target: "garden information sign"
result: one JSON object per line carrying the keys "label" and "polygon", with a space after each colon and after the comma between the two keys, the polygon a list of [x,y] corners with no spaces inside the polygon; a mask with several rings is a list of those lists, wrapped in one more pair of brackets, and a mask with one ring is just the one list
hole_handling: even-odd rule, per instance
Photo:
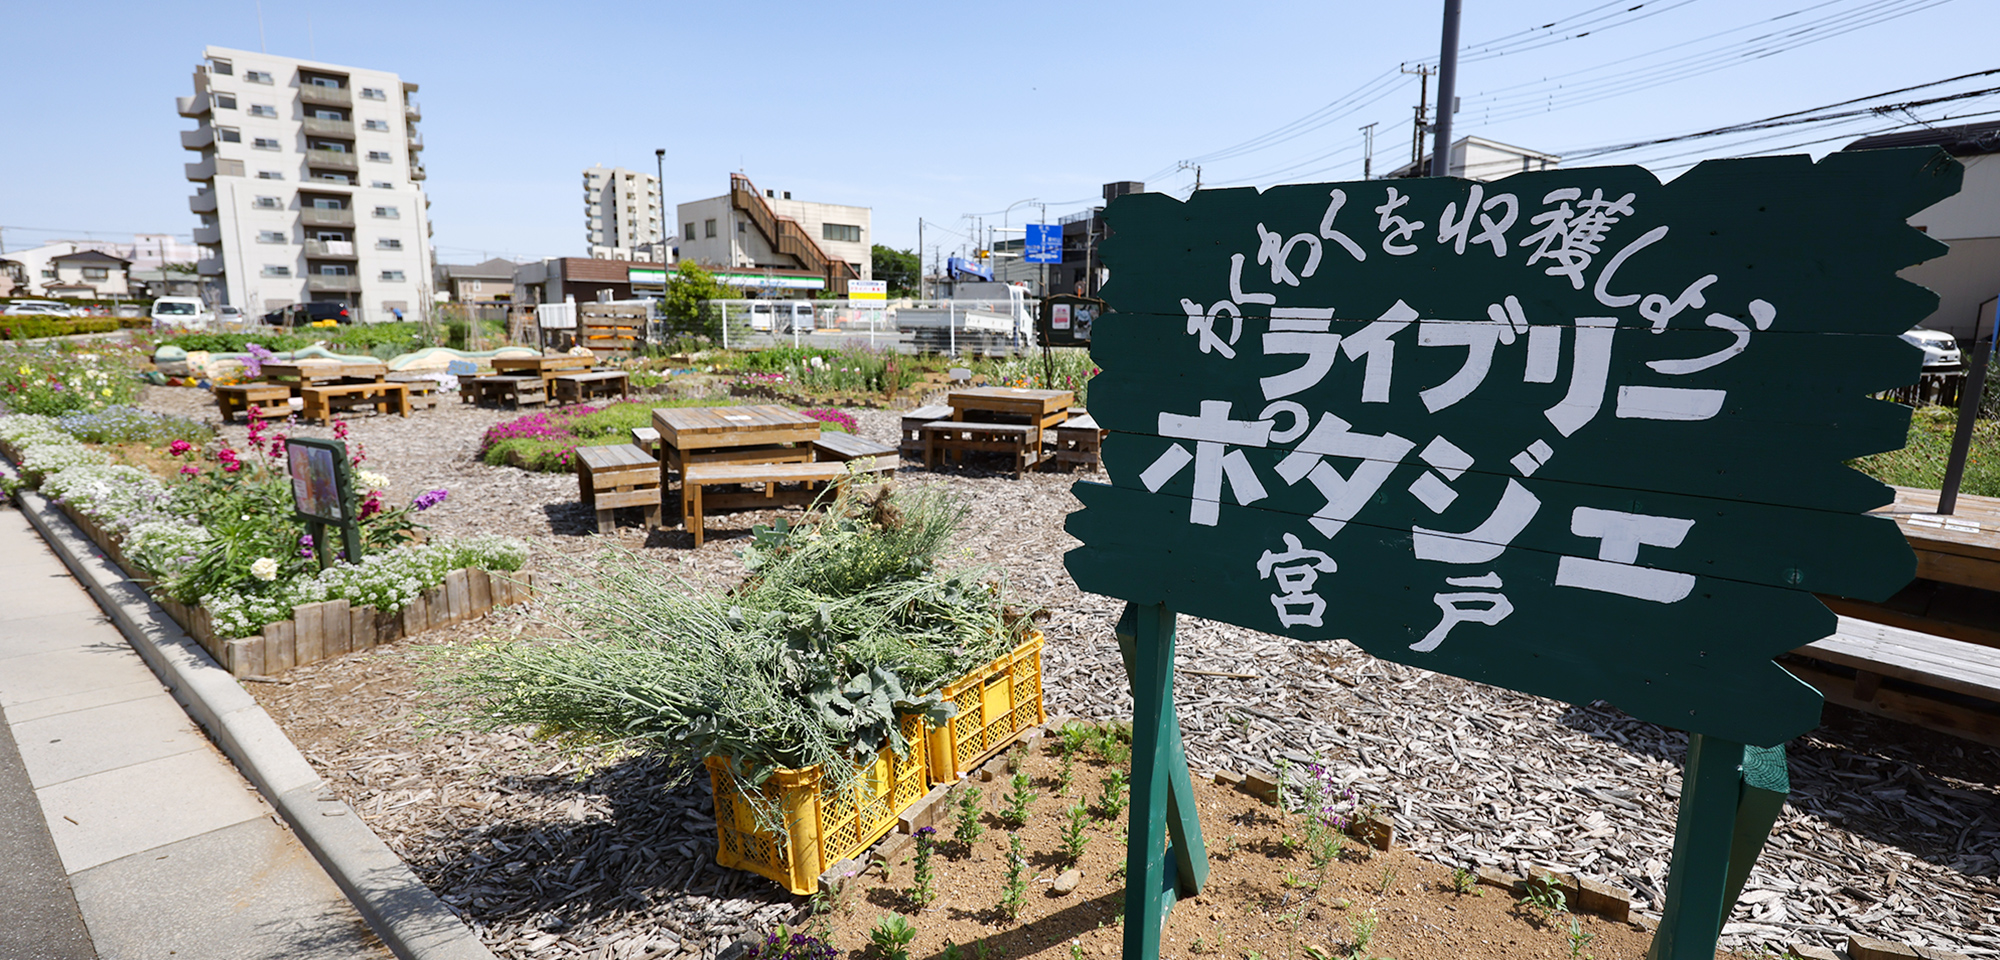
{"label": "garden information sign", "polygon": [[1126,957],[1155,958],[1163,906],[1198,887],[1204,867],[1171,700],[1173,617],[1179,611],[1306,641],[1345,638],[1378,657],[1574,703],[1604,700],[1639,718],[1693,733],[1659,958],[1712,957],[1715,936],[1784,794],[1781,743],[1818,725],[1822,697],[1772,662],[1775,655],[1833,633],[1835,618],[1812,593],[1882,600],[1912,579],[1915,560],[1893,522],[1861,514],[1892,500],[1889,488],[1842,465],[1846,459],[1903,445],[1909,410],[1868,396],[1915,380],[1921,356],[1897,336],[1933,310],[1937,298],[1894,273],[1945,251],[1905,219],[1957,190],[1963,169],[1939,150],[1917,149],[1706,162],[1664,185],[1641,167],[1528,172],[1485,184],[1456,179],[1393,180],[1125,196],[1108,207],[1109,308],[1094,330],[1092,412],[1104,429],[1108,484],[1079,483],[1067,566],[1081,588],[1131,603],[1120,631],[1134,685],[1136,744]]}
{"label": "garden information sign", "polygon": [[307,526],[313,550],[322,571],[333,562],[337,550],[325,534],[328,524],[338,528],[347,563],[359,563],[362,555],[357,518],[349,508],[353,502],[350,463],[344,442],[334,439],[291,437],[286,439],[287,468],[292,487],[296,518]]}

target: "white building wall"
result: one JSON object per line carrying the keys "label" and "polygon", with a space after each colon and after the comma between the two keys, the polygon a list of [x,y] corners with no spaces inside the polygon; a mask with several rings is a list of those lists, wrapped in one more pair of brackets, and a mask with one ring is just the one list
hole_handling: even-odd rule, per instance
{"label": "white building wall", "polygon": [[1901,270],[1898,276],[1930,289],[1940,297],[1937,310],[1920,325],[1966,339],[1991,333],[1991,325],[1978,326],[1980,306],[2000,294],[2000,155],[1976,155],[1957,158],[1966,166],[1960,192],[1912,216],[1908,222],[1951,247],[1946,255]]}
{"label": "white building wall", "polygon": [[[741,268],[764,267],[795,268],[799,266],[791,257],[777,253],[745,213],[734,208],[728,195],[676,205],[676,219],[680,258],[710,265]],[[872,279],[872,208],[769,198],[765,200],[776,214],[797,220],[828,255],[854,264],[861,279]],[[827,224],[859,227],[859,240],[826,240]],[[710,220],[716,224],[716,235],[710,238],[707,227]],[[691,224],[693,237],[688,236]]]}
{"label": "white building wall", "polygon": [[[210,46],[195,74],[195,96],[180,98],[181,113],[195,117],[198,127],[181,135],[191,159],[189,178],[201,184],[190,204],[196,210],[200,269],[215,301],[233,304],[254,315],[308,299],[340,299],[358,308],[363,320],[389,320],[392,307],[419,317],[428,304],[432,259],[420,135],[413,119],[415,87],[391,73]],[[338,77],[348,92],[346,107],[310,102],[302,94],[301,70]],[[346,203],[352,226],[308,223],[301,191]],[[309,139],[349,144],[353,169],[336,171],[310,162]],[[324,265],[348,268],[354,290],[309,291],[307,269]],[[308,241],[323,231],[347,236],[353,256],[308,257]],[[346,113],[346,126],[313,116],[319,109]],[[320,178],[327,172],[342,172],[353,182],[342,184]],[[350,248],[322,247],[314,253],[334,253]],[[266,275],[280,269],[289,276]]]}
{"label": "white building wall", "polygon": [[609,168],[598,165],[583,171],[586,236],[592,258],[624,260],[656,259],[656,244],[660,237],[661,190],[658,177],[617,167]]}

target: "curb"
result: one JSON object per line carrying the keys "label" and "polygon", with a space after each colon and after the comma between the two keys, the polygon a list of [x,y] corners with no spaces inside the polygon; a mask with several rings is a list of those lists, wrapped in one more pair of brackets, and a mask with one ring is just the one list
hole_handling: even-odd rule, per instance
{"label": "curb", "polygon": [[326,784],[266,712],[139,587],[102,557],[68,518],[33,491],[21,490],[14,496],[21,510],[173,695],[280,814],[385,945],[401,960],[496,960],[479,939]]}

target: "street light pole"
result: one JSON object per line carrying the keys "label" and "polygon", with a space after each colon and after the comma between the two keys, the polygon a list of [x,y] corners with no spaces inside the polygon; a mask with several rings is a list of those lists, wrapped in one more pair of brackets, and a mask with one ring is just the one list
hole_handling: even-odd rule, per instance
{"label": "street light pole", "polygon": [[1436,130],[1429,174],[1432,178],[1449,176],[1453,113],[1455,109],[1461,0],[1445,0],[1441,42]]}
{"label": "street light pole", "polygon": [[663,295],[664,293],[664,272],[667,261],[665,236],[669,235],[667,218],[664,200],[664,148],[656,149],[656,169],[658,173],[656,184],[659,194],[661,233],[655,251],[662,266],[663,276]]}

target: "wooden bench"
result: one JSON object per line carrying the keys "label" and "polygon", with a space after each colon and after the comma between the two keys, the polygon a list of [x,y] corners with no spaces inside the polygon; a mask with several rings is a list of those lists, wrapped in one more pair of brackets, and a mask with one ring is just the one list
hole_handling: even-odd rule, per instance
{"label": "wooden bench", "polygon": [[434,409],[438,402],[438,382],[426,375],[398,374],[391,374],[388,378],[390,382],[398,382],[407,385],[412,409]]}
{"label": "wooden bench", "polygon": [[1101,470],[1101,444],[1108,431],[1099,428],[1092,417],[1084,413],[1078,412],[1054,428],[1055,448],[1053,458],[1058,465],[1072,467],[1083,466],[1093,471]]}
{"label": "wooden bench", "polygon": [[503,403],[517,409],[523,406],[543,404],[548,399],[544,383],[540,376],[493,375],[463,380],[462,402],[483,405],[491,404],[497,406]]}
{"label": "wooden bench", "polygon": [[940,420],[925,423],[921,429],[924,440],[924,461],[927,469],[935,469],[940,460],[948,456],[963,464],[965,453],[990,452],[1013,456],[1014,474],[1018,480],[1028,467],[1035,465],[1040,459],[1040,428],[1033,424],[1008,424],[973,421]]}
{"label": "wooden bench", "polygon": [[1795,650],[1780,661],[1796,676],[1820,690],[1829,702],[1954,734],[1989,745],[2000,746],[2000,649],[1843,616],[1835,634]]}
{"label": "wooden bench", "polygon": [[587,399],[617,395],[623,398],[629,398],[629,376],[624,370],[605,370],[580,373],[560,374],[550,378],[557,403],[577,403]]}
{"label": "wooden bench", "polygon": [[412,413],[407,384],[388,382],[361,383],[301,387],[303,402],[301,418],[310,421],[329,422],[333,411],[368,406],[383,414],[394,412],[406,418]]}
{"label": "wooden bench", "polygon": [[844,432],[828,431],[812,443],[816,460],[823,462],[844,462],[863,457],[877,457],[895,455],[899,450],[895,447],[862,438]]}
{"label": "wooden bench", "polygon": [[902,436],[900,446],[901,455],[912,457],[921,457],[924,453],[923,425],[930,422],[948,419],[952,416],[952,410],[948,405],[934,404],[920,407],[903,415],[901,419]]}
{"label": "wooden bench", "polygon": [[[689,463],[682,471],[682,519],[698,548],[704,540],[704,512],[713,509],[810,504],[819,494],[818,485],[841,481],[859,474],[893,472],[895,463],[884,458],[863,458],[846,462],[774,463]],[[705,493],[706,486],[754,485],[763,487],[762,491]],[[778,485],[798,483],[798,489],[780,490]]]}
{"label": "wooden bench", "polygon": [[659,431],[652,427],[634,427],[630,430],[633,445],[648,452],[657,459],[661,454],[661,436]]}
{"label": "wooden bench", "polygon": [[250,410],[256,410],[260,416],[267,418],[284,418],[290,415],[291,388],[283,384],[248,383],[236,385],[219,385],[212,388],[223,422],[232,422],[235,414],[242,413],[247,416]]}
{"label": "wooden bench", "polygon": [[650,530],[659,526],[662,493],[657,459],[630,443],[613,445],[577,447],[577,469],[580,501],[594,508],[598,533],[610,533],[615,527],[613,511],[619,507],[634,506],[643,508],[646,528]]}

